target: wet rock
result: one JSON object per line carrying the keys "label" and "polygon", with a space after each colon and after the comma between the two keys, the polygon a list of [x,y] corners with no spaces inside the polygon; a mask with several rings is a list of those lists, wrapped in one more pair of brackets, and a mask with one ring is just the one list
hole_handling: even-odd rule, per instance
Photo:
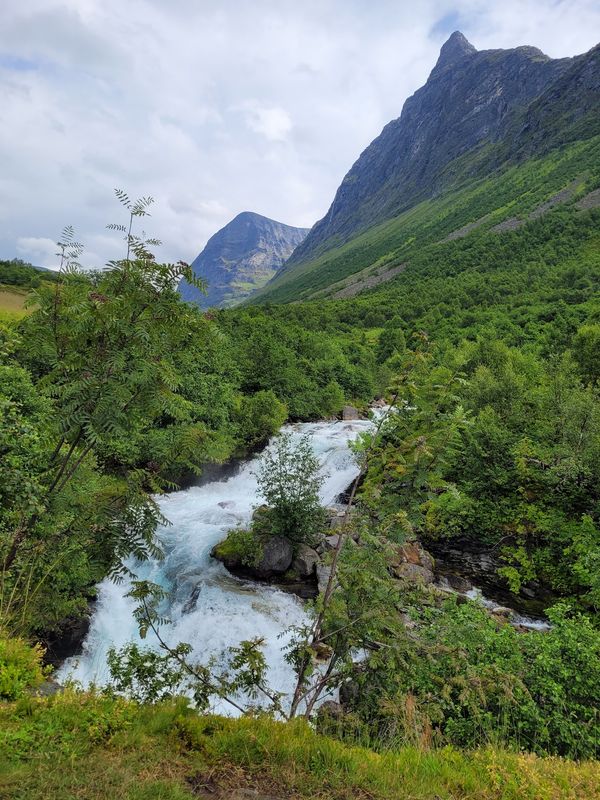
{"label": "wet rock", "polygon": [[303,600],[314,599],[318,596],[318,592],[316,579],[316,575],[312,575],[305,578],[298,578],[294,572],[290,571],[282,576],[277,576],[271,579],[269,583],[276,586],[280,590],[289,594],[293,594]]}
{"label": "wet rock", "polygon": [[290,568],[293,558],[293,548],[291,542],[286,538],[279,536],[274,536],[267,540],[263,547],[263,552],[262,557],[256,568],[257,574],[262,577],[269,577],[275,574],[283,574]]}
{"label": "wet rock", "polygon": [[351,421],[361,419],[358,410],[354,407],[349,405],[345,405],[342,410],[342,420],[347,421]]}
{"label": "wet rock", "polygon": [[[243,563],[240,553],[230,552],[223,542],[213,548],[211,555],[222,563],[232,575],[245,580],[262,582],[277,586],[281,590],[288,593],[294,594],[302,599],[313,599],[318,596],[317,581],[314,569],[310,574],[301,575],[299,569],[294,569],[292,560],[293,550],[292,544],[282,537],[275,537],[265,542],[263,557],[257,566]],[[189,599],[183,609],[184,613],[194,610],[202,586],[200,582],[192,591]],[[308,561],[308,551],[303,557]]]}
{"label": "wet rock", "polygon": [[189,598],[183,607],[182,611],[184,614],[189,613],[195,610],[197,603],[198,598],[200,594],[202,588],[202,584],[200,581],[192,590]]}
{"label": "wet rock", "polygon": [[443,576],[445,579],[449,587],[455,591],[462,593],[465,593],[469,591],[473,588],[472,582],[464,576],[459,575],[455,573],[448,573]]}
{"label": "wet rock", "polygon": [[217,504],[220,508],[227,509],[235,507],[235,502],[233,501],[222,501]]}
{"label": "wet rock", "polygon": [[292,562],[292,570],[297,573],[299,577],[304,578],[311,576],[315,573],[316,565],[320,562],[319,554],[312,548],[302,543],[298,548],[296,555]]}
{"label": "wet rock", "polygon": [[94,608],[94,602],[90,601],[84,613],[79,617],[68,617],[62,622],[59,630],[53,631],[45,636],[41,637],[41,642],[46,650],[44,657],[45,662],[55,667],[59,666],[66,658],[77,655],[82,652],[83,643],[88,633]]}

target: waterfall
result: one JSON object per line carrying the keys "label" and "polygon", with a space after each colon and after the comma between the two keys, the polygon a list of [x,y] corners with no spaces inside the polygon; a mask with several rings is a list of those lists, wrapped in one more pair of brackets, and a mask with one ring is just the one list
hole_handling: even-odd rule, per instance
{"label": "waterfall", "polygon": [[[265,641],[264,651],[269,668],[268,682],[275,691],[289,693],[294,687],[294,673],[284,659],[283,650],[289,639],[288,628],[306,622],[306,614],[301,602],[294,597],[274,588],[236,579],[210,556],[211,549],[234,527],[248,524],[254,507],[260,503],[255,474],[258,457],[243,464],[234,476],[160,497],[161,512],[172,524],[157,531],[166,557],[162,560],[128,565],[140,579],[148,579],[162,586],[169,595],[164,612],[172,623],[161,629],[161,636],[171,645],[187,641],[193,648],[190,658],[205,663],[211,658],[220,659],[229,648],[244,640],[260,637]],[[131,583],[116,584],[108,579],[99,584],[97,602],[81,655],[67,659],[56,677],[62,682],[70,678],[85,686],[106,684],[109,676],[106,658],[109,647],[119,648],[129,642],[141,642],[133,615],[134,602],[126,596]],[[307,436],[326,476],[321,491],[322,502],[327,505],[349,486],[359,470],[348,445],[360,432],[372,429],[372,423],[366,420],[294,424],[282,428],[296,439]],[[212,708],[219,713],[231,713],[231,706],[217,700]],[[151,631],[142,644],[159,647]]]}

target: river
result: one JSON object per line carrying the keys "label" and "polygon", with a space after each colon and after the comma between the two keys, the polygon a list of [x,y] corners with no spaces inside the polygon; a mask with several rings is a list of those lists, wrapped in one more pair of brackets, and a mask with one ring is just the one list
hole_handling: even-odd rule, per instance
{"label": "river", "polygon": [[[264,653],[269,666],[268,683],[276,691],[288,694],[293,689],[294,676],[282,653],[290,637],[289,628],[306,622],[306,613],[300,600],[275,588],[235,578],[209,554],[230,528],[249,523],[254,508],[261,503],[255,475],[260,455],[240,465],[236,473],[225,479],[210,481],[160,498],[161,511],[171,524],[157,531],[165,556],[162,560],[128,564],[138,577],[160,584],[168,594],[161,612],[172,622],[161,629],[161,635],[171,646],[184,641],[193,647],[191,659],[206,663],[212,658],[222,661],[228,649],[244,640],[260,637],[264,639]],[[110,647],[120,648],[129,642],[141,642],[133,612],[136,603],[126,596],[130,588],[128,579],[119,585],[107,579],[98,586],[98,596],[90,626],[81,655],[67,659],[56,675],[60,683],[70,678],[85,686],[106,684],[109,678],[106,656]],[[321,492],[322,503],[329,506],[346,490],[357,474],[358,467],[348,445],[359,433],[373,429],[373,423],[367,420],[292,424],[283,427],[297,440],[306,435],[319,460],[325,477]],[[544,620],[514,615],[513,622],[525,627],[543,629],[548,627]],[[475,588],[466,594],[492,609],[498,606]],[[212,709],[219,713],[231,713],[231,706],[217,699]],[[154,635],[150,632],[143,644],[159,648]]]}
{"label": "river", "polygon": [[[303,605],[297,598],[274,588],[236,579],[210,555],[213,546],[223,539],[230,528],[249,523],[254,507],[260,504],[255,474],[260,456],[244,463],[230,478],[205,483],[160,498],[161,511],[172,524],[157,531],[165,554],[164,560],[128,565],[140,579],[147,579],[161,585],[169,594],[163,612],[172,622],[160,630],[168,644],[187,642],[194,648],[190,658],[206,663],[212,656],[218,660],[230,648],[243,640],[261,637],[265,640],[264,652],[269,666],[268,682],[274,690],[289,693],[293,688],[294,676],[281,651],[289,640],[288,627],[307,621]],[[81,655],[67,659],[56,677],[61,683],[70,677],[85,686],[92,684],[105,685],[109,677],[106,656],[110,647],[119,648],[129,642],[141,642],[133,614],[134,602],[126,596],[130,588],[129,580],[119,585],[107,579],[100,584],[90,628]],[[323,503],[328,506],[348,487],[357,474],[358,468],[348,445],[359,433],[373,428],[368,420],[292,424],[282,428],[296,439],[307,436],[326,476],[320,493]],[[217,700],[213,708],[218,713],[231,713],[231,707]],[[150,632],[144,645],[158,646]]]}

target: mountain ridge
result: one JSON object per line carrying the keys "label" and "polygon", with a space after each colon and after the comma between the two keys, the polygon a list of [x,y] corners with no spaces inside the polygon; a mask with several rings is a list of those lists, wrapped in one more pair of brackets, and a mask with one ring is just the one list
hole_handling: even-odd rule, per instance
{"label": "mountain ridge", "polygon": [[527,46],[504,50],[478,50],[457,30],[441,48],[440,55],[426,83],[406,100],[400,116],[387,124],[379,135],[363,152],[345,176],[327,213],[314,227],[284,269],[321,251],[325,241],[331,239],[340,244],[370,225],[395,215],[422,199],[437,194],[443,187],[442,170],[458,157],[488,141],[497,141],[515,114],[537,97],[571,65],[573,59],[551,59],[536,48]]}
{"label": "mountain ridge", "polygon": [[[596,138],[600,139],[600,44],[580,56],[554,60],[533,46],[478,51],[458,30],[445,43],[425,85],[406,100],[400,116],[387,124],[351,167],[339,187],[330,208],[272,280],[250,302],[301,300],[326,295],[328,286],[344,287],[353,273],[394,276],[398,265],[410,266],[410,259],[422,246],[442,245],[448,235],[461,228],[482,231],[479,220],[488,214],[490,223],[482,228],[501,232],[516,214],[522,220],[577,180],[582,193],[596,189]],[[445,223],[454,218],[454,228]]]}

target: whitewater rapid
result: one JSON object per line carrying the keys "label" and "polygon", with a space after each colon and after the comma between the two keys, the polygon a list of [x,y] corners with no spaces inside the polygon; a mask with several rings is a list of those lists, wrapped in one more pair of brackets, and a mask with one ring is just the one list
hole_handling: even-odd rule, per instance
{"label": "whitewater rapid", "polygon": [[[210,554],[213,546],[223,539],[229,529],[249,522],[254,508],[261,503],[255,474],[260,456],[241,465],[237,475],[167,495],[159,500],[161,511],[172,525],[159,528],[158,534],[165,556],[163,560],[127,564],[140,579],[150,580],[162,586],[169,595],[162,611],[172,622],[160,629],[161,635],[171,646],[184,641],[193,646],[190,659],[205,663],[213,657],[219,663],[229,648],[244,640],[260,637],[265,641],[264,651],[269,668],[268,683],[275,691],[287,693],[293,690],[294,677],[291,668],[284,660],[284,649],[290,638],[289,627],[305,623],[306,615],[300,600],[277,589],[233,578]],[[61,682],[71,679],[83,685],[106,685],[110,676],[106,660],[109,647],[120,648],[129,642],[141,643],[133,611],[135,603],[127,596],[131,583],[116,584],[108,579],[99,584],[97,601],[82,654],[68,659],[59,670],[56,678]],[[283,427],[295,440],[307,435],[325,476],[320,497],[328,506],[346,489],[359,472],[348,443],[374,426],[367,420],[294,424]],[[231,713],[231,706],[217,700],[212,709],[220,713]],[[142,644],[159,648],[154,635],[150,631]]]}

